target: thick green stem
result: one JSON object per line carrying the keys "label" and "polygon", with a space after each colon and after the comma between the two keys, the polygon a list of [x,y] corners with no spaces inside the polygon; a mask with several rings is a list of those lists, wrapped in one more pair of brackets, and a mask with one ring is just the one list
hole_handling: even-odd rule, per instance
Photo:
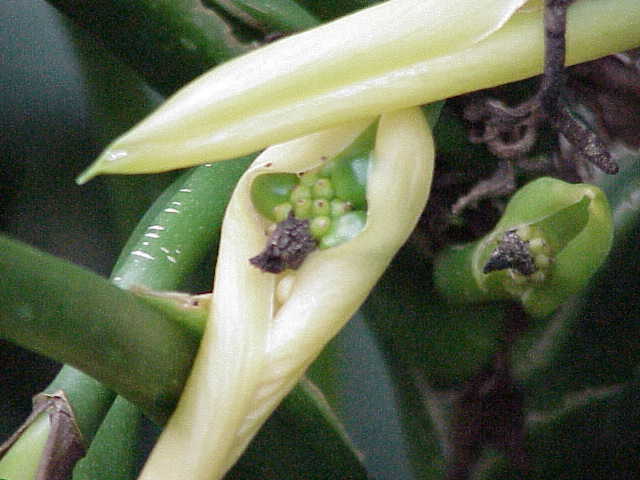
{"label": "thick green stem", "polygon": [[[89,445],[116,395],[112,391],[97,381],[94,377],[135,401],[157,419],[166,418],[176,400],[189,368],[199,337],[179,326],[130,294],[108,285],[107,281],[63,262],[3,239],[7,246],[3,251],[2,268],[9,274],[2,277],[16,292],[8,297],[14,301],[3,303],[3,320],[0,328],[5,335],[26,346],[75,366],[66,365],[45,392],[52,393],[62,390],[68,397],[85,444]],[[132,236],[115,268],[112,279],[123,286],[142,284],[155,288],[177,288],[216,242],[225,206],[235,182],[247,164],[247,160],[194,169],[176,181],[155,203]],[[183,357],[182,373],[168,370],[155,377],[147,365],[159,365],[154,357],[166,360],[166,367]],[[164,329],[163,324],[170,327],[162,344],[148,350],[157,329]],[[148,331],[132,343],[121,339],[129,338],[146,318]],[[153,412],[153,395],[166,399],[160,415]],[[166,261],[165,249],[183,249],[175,262]],[[136,359],[146,350],[150,356],[132,369],[128,357]],[[131,254],[144,249],[149,255],[163,256],[153,261]],[[144,245],[159,238],[148,237],[148,233],[163,234],[162,244]],[[150,381],[163,392],[154,394],[143,385]],[[182,201],[180,215],[166,210],[177,208],[178,195]],[[26,463],[30,464],[39,457],[31,450]],[[77,322],[66,330],[59,327],[65,321]],[[120,323],[120,332],[112,330],[112,319]],[[28,312],[33,323],[19,321]],[[175,356],[171,353],[174,346],[183,351]],[[133,378],[117,378],[125,374],[134,374]],[[103,357],[104,362],[95,362],[96,355]],[[110,308],[119,304],[119,314]],[[69,295],[69,290],[76,290],[77,297]],[[132,349],[138,350],[136,355],[129,354]],[[106,322],[99,323],[100,313]],[[145,340],[142,345],[135,345],[141,339]],[[126,306],[139,305],[132,310]],[[140,266],[140,260],[149,260]],[[80,366],[86,373],[75,369]],[[77,345],[79,335],[83,340]]]}
{"label": "thick green stem", "polygon": [[43,393],[52,394],[63,390],[73,409],[75,420],[82,435],[85,445],[90,445],[102,421],[112,404],[116,394],[92,377],[66,364]]}
{"label": "thick green stem", "polygon": [[[120,392],[143,407],[152,418],[162,419],[177,399],[181,386],[176,380],[186,377],[190,366],[191,352],[197,347],[193,337],[156,309],[152,308],[129,292],[121,290],[95,274],[5,238],[1,238],[0,263],[3,272],[0,283],[5,298],[0,307],[0,334],[5,338],[39,353],[72,365]],[[135,377],[139,379],[148,378],[145,382],[130,382]]]}
{"label": "thick green stem", "polygon": [[102,480],[123,480],[135,478],[137,471],[137,461],[139,437],[142,419],[139,408],[122,397],[117,397],[113,405],[106,416],[87,455],[76,465],[73,474],[73,480],[94,480],[98,478]]}
{"label": "thick green stem", "polygon": [[[3,456],[0,462],[0,478],[14,480],[35,480],[38,469],[38,462],[45,448],[50,431],[49,417],[47,413],[43,411],[35,420],[18,440],[13,444],[11,449]],[[35,461],[25,461],[30,458],[37,460]]]}
{"label": "thick green stem", "polygon": [[288,33],[303,30],[317,26],[320,22],[304,8],[299,5],[293,0],[206,0],[205,3],[217,6],[236,19],[254,29],[265,32],[277,32]]}

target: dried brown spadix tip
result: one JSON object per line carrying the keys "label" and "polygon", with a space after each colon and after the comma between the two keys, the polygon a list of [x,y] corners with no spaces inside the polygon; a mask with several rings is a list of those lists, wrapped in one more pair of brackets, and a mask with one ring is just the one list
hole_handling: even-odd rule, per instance
{"label": "dried brown spadix tip", "polygon": [[610,153],[607,147],[597,134],[590,129],[587,124],[565,106],[559,111],[555,122],[557,127],[560,132],[574,147],[578,154],[607,174],[613,175],[619,171],[619,166],[612,158]]}
{"label": "dried brown spadix tip", "polygon": [[307,255],[313,251],[317,246],[316,242],[310,232],[309,221],[305,219],[301,220],[297,219],[292,214],[287,219],[277,224],[276,228],[273,233],[269,236],[265,249],[258,255],[249,260],[250,263],[265,272],[272,273],[280,273],[287,269],[296,269],[300,267]]}
{"label": "dried brown spadix tip", "polygon": [[514,229],[506,232],[496,248],[483,268],[483,273],[487,274],[493,271],[497,271],[507,269],[511,269],[523,275],[527,276],[534,273],[538,270],[535,264],[534,259],[529,250],[528,241],[523,241]]}

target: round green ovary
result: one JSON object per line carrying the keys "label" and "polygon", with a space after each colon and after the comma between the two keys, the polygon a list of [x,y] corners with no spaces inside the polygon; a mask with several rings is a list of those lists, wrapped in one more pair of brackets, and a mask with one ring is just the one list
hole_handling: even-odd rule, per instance
{"label": "round green ovary", "polygon": [[312,214],[314,217],[321,216],[329,216],[331,212],[331,206],[330,202],[323,198],[319,198],[312,201]]}

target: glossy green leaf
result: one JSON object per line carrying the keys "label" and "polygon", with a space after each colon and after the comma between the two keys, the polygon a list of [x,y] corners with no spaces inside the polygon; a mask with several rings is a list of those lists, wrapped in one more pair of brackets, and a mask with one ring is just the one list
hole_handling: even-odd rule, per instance
{"label": "glossy green leaf", "polygon": [[[530,412],[528,420],[529,434],[526,446],[531,458],[531,478],[543,480],[571,480],[582,478],[593,480],[603,480],[613,478],[637,478],[640,442],[637,432],[640,427],[640,410],[636,407],[640,401],[640,385],[635,381],[623,386],[618,385],[595,389],[588,389],[578,392],[561,408]],[[523,477],[511,470],[502,459],[491,458],[483,463],[477,476],[479,480],[515,480]]]}
{"label": "glossy green leaf", "polygon": [[447,442],[446,436],[447,412],[451,398],[438,392],[462,385],[486,362],[497,347],[501,322],[501,305],[490,304],[472,308],[461,308],[443,301],[434,290],[431,265],[426,261],[416,261],[417,253],[407,245],[395,259],[362,308],[367,323],[375,335],[390,369],[399,400],[399,412],[406,437],[412,467],[417,479],[441,479],[446,463],[443,456]]}
{"label": "glossy green leaf", "polygon": [[163,193],[140,221],[125,247],[114,269],[113,283],[122,287],[137,285],[155,289],[176,289],[202,260],[207,252],[217,243],[225,207],[237,180],[245,169],[251,158],[245,158],[235,161],[201,166],[194,170],[186,172]]}

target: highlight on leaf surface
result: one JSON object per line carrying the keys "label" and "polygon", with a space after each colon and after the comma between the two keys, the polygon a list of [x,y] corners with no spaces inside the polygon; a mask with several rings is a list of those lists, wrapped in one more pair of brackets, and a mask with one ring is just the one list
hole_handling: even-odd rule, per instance
{"label": "highlight on leaf surface", "polygon": [[584,288],[606,258],[613,241],[613,222],[607,199],[599,188],[586,184],[571,184],[552,178],[541,178],[526,185],[512,197],[503,216],[492,232],[479,241],[466,245],[447,248],[437,259],[434,273],[437,288],[442,295],[454,302],[475,302],[515,298],[522,302],[527,312],[535,316],[544,316],[552,312],[571,295]]}
{"label": "highlight on leaf surface", "polygon": [[[79,177],[80,184],[99,174],[157,172],[231,158],[262,149],[269,145],[357,119],[371,118],[382,113],[431,102],[463,93],[518,80],[541,73],[543,61],[542,9],[523,7],[525,0],[390,0],[308,31],[285,38],[215,68],[180,90],[147,119],[111,144],[93,165]],[[583,0],[572,5],[568,16],[567,64],[579,63],[640,45],[640,6],[636,0]]]}
{"label": "highlight on leaf surface", "polygon": [[311,253],[298,270],[277,275],[264,274],[246,261],[263,246],[268,222],[253,206],[251,188],[255,180],[265,174],[294,174],[312,170],[350,146],[374,119],[354,122],[271,147],[260,155],[238,183],[225,216],[215,277],[212,312],[193,369],[178,406],[158,442],[140,478],[145,479],[220,479],[239,457],[262,424],[323,348],[355,312],[415,226],[428,198],[433,168],[434,150],[427,123],[420,109],[413,108],[384,115],[380,118],[366,190],[367,223],[359,234],[342,244]]}

